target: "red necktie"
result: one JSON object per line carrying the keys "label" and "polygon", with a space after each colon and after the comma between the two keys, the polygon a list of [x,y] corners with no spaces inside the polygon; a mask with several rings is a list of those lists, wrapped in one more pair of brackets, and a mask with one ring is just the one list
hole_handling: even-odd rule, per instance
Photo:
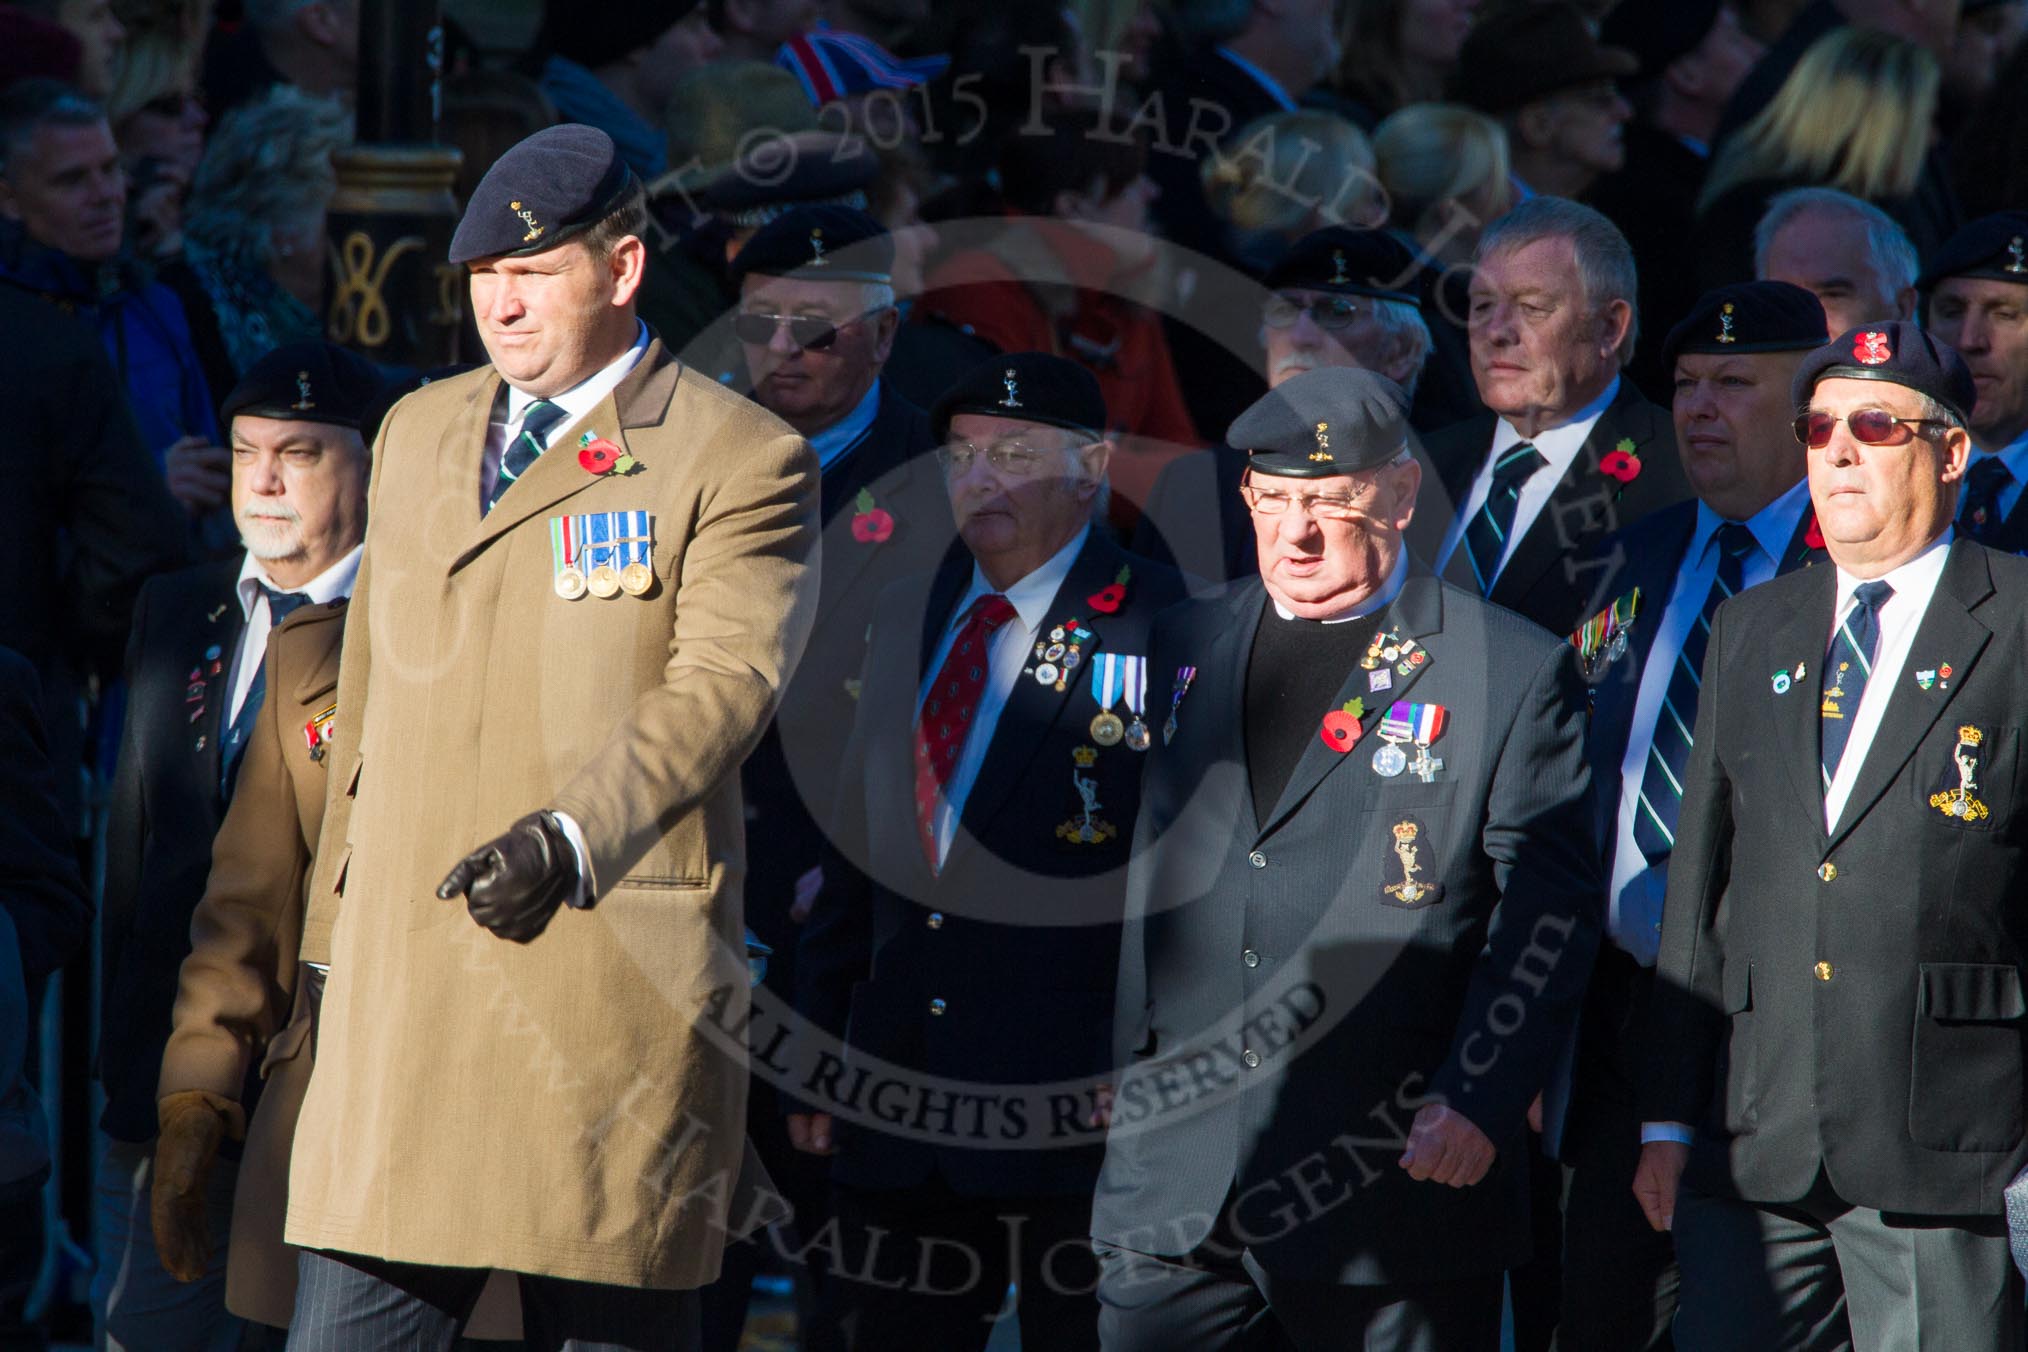
{"label": "red necktie", "polygon": [[938,867],[935,821],[939,798],[954,772],[982,694],[990,664],[989,645],[993,632],[1016,615],[1015,609],[1002,594],[982,595],[972,606],[924,700],[918,719],[915,747],[915,797],[919,836],[932,870]]}

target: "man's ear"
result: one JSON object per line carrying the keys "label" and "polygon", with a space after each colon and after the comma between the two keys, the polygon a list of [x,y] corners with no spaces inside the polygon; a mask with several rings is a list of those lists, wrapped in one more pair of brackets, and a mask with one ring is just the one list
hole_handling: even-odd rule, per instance
{"label": "man's ear", "polygon": [[1971,440],[1968,430],[1954,427],[1948,430],[1941,444],[1944,452],[1944,462],[1940,478],[1943,483],[1956,483],[1962,481],[1968,469],[1971,452]]}
{"label": "man's ear", "polygon": [[1526,146],[1536,148],[1547,146],[1553,141],[1559,114],[1548,100],[1539,100],[1520,109],[1511,120],[1518,140]]}
{"label": "man's ear", "polygon": [[900,325],[900,311],[891,305],[881,313],[875,322],[876,343],[874,357],[876,363],[884,366],[891,355],[894,341]]}
{"label": "man's ear", "polygon": [[1603,356],[1616,358],[1624,346],[1633,326],[1634,312],[1631,304],[1624,299],[1615,299],[1600,310],[1600,344]]}
{"label": "man's ear", "polygon": [[1913,285],[1904,288],[1896,294],[1897,318],[1907,321],[1915,318],[1918,305],[1918,291]]}
{"label": "man's ear", "polygon": [[1422,468],[1419,460],[1413,458],[1393,471],[1396,488],[1396,500],[1391,506],[1389,515],[1398,530],[1406,531],[1414,515],[1422,478]]}
{"label": "man's ear", "polygon": [[638,236],[626,236],[617,244],[607,262],[614,289],[612,304],[623,307],[637,297],[645,275],[647,251],[645,244]]}
{"label": "man's ear", "polygon": [[1077,454],[1083,466],[1085,477],[1079,488],[1080,495],[1085,501],[1095,496],[1100,485],[1104,482],[1109,461],[1115,445],[1111,438],[1105,438],[1080,448]]}

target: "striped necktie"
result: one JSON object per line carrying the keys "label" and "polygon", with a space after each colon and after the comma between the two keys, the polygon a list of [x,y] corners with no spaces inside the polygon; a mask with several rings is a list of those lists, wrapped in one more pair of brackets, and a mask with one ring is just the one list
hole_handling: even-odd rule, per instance
{"label": "striped necktie", "polygon": [[2002,523],[2000,500],[2007,487],[2013,482],[2013,475],[1998,454],[1988,454],[1978,458],[1969,471],[1963,512],[1957,524],[1960,532],[1981,543],[1988,543],[1997,534]]}
{"label": "striped necktie", "polygon": [[520,432],[507,446],[503,453],[495,489],[487,507],[488,513],[507,490],[543,453],[549,435],[566,416],[565,408],[551,401],[538,399],[530,403],[524,413]]}
{"label": "striped necktie", "polygon": [[1725,522],[1711,538],[1719,553],[1713,582],[1675,660],[1665,689],[1644,771],[1633,832],[1635,840],[1649,864],[1659,863],[1671,854],[1681,806],[1684,778],[1692,746],[1698,698],[1712,619],[1720,604],[1743,589],[1745,562],[1758,546],[1749,528],[1738,522]]}
{"label": "striped necktie", "polygon": [[1546,465],[1546,460],[1532,444],[1523,442],[1511,449],[1495,463],[1486,501],[1467,525],[1463,543],[1481,595],[1490,595],[1511,528],[1515,519],[1520,491],[1529,478]]}
{"label": "striped necktie", "polygon": [[1821,719],[1823,784],[1828,788],[1836,773],[1849,738],[1851,725],[1878,654],[1879,638],[1878,611],[1894,593],[1891,585],[1883,580],[1859,584],[1853,595],[1853,603],[1834,635],[1828,651]]}

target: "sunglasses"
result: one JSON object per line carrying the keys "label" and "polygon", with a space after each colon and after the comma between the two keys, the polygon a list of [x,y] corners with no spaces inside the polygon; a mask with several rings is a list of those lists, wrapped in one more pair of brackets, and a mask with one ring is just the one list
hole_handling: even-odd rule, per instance
{"label": "sunglasses", "polygon": [[800,350],[821,351],[832,346],[844,328],[858,322],[879,311],[867,311],[843,321],[836,322],[819,316],[788,316],[760,313],[740,313],[734,316],[733,327],[735,335],[741,342],[758,346],[771,342],[779,327],[786,324],[793,344]]}
{"label": "sunglasses", "polygon": [[1820,411],[1810,411],[1796,417],[1792,426],[1796,439],[1810,449],[1820,450],[1828,446],[1838,423],[1845,422],[1855,440],[1867,446],[1901,445],[1912,439],[1915,433],[1903,429],[1926,425],[1951,426],[1944,420],[1900,417],[1882,409],[1869,408],[1857,410],[1843,417]]}
{"label": "sunglasses", "polygon": [[1354,302],[1341,298],[1318,300],[1305,304],[1288,297],[1277,295],[1269,298],[1263,305],[1263,322],[1274,329],[1292,326],[1302,314],[1307,313],[1319,327],[1329,331],[1339,331],[1347,328],[1358,314],[1359,308]]}

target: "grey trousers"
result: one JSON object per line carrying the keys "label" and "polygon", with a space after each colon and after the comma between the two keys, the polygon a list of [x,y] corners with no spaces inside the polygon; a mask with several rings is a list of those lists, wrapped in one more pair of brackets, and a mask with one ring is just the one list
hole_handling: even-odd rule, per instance
{"label": "grey trousers", "polygon": [[[288,1352],[450,1352],[461,1326],[469,1319],[490,1274],[487,1270],[432,1267],[305,1249],[300,1253],[297,1295],[287,1345]],[[519,1274],[525,1352],[697,1352],[700,1345],[698,1292],[642,1290]]]}
{"label": "grey trousers", "polygon": [[2011,1260],[2004,1217],[1906,1216],[1850,1206],[1834,1195],[1822,1177],[1807,1197],[1788,1205],[1756,1204],[1701,1195],[1686,1187],[1679,1195],[1672,1228],[1682,1277],[1674,1334],[1678,1352],[1734,1352],[1745,1348],[1805,1352],[1850,1348],[1860,1352],[2020,1352],[2024,1335],[2024,1285]]}
{"label": "grey trousers", "polygon": [[207,1181],[206,1206],[212,1250],[203,1279],[191,1284],[178,1283],[163,1267],[156,1251],[150,1212],[154,1143],[137,1144],[115,1141],[101,1135],[95,1190],[95,1246],[98,1265],[90,1287],[97,1347],[102,1352],[231,1352],[240,1346],[243,1322],[227,1312],[224,1302],[225,1273],[237,1163],[220,1158]]}

